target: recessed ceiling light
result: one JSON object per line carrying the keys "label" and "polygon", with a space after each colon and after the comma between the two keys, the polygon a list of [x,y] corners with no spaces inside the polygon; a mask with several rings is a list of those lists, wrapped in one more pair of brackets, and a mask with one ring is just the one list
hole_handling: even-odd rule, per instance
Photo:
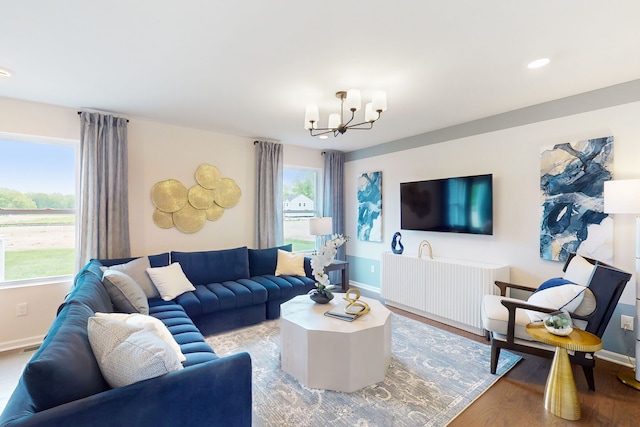
{"label": "recessed ceiling light", "polygon": [[0,77],[10,77],[11,75],[12,74],[8,71],[4,69],[0,68]]}
{"label": "recessed ceiling light", "polygon": [[527,66],[530,69],[535,69],[543,67],[549,64],[551,59],[547,58],[540,58],[529,63]]}
{"label": "recessed ceiling light", "polygon": [[328,139],[328,136],[326,135],[321,135],[320,134],[319,139]]}

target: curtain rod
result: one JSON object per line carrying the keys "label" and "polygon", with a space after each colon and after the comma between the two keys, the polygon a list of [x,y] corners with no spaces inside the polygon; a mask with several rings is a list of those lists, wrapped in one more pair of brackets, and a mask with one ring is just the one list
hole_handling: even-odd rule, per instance
{"label": "curtain rod", "polygon": [[[98,113],[103,114],[107,114],[112,115],[117,118],[121,118],[123,117],[119,117],[119,116],[108,113],[102,113],[98,112]],[[79,115],[84,111],[77,111],[77,114]],[[129,123],[129,119],[126,119],[126,122]],[[90,112],[90,113],[93,111],[87,111],[85,112]]]}

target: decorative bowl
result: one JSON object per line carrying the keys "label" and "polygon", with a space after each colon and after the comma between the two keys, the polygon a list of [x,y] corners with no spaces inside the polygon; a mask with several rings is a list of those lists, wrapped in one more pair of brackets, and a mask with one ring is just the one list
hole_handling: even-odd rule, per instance
{"label": "decorative bowl", "polygon": [[556,312],[550,313],[543,321],[545,327],[550,333],[561,336],[567,336],[572,332],[573,328],[572,320],[569,313],[565,310],[561,310]]}

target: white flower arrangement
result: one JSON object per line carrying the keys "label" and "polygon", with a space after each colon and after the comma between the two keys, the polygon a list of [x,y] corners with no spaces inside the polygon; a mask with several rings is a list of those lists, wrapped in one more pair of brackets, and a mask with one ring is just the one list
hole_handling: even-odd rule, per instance
{"label": "white flower arrangement", "polygon": [[318,292],[331,294],[327,287],[330,283],[328,275],[324,272],[324,267],[329,266],[333,261],[337,253],[337,249],[349,240],[349,237],[342,234],[334,234],[331,239],[327,240],[327,241],[318,254],[311,257],[311,262],[312,272],[315,279]]}

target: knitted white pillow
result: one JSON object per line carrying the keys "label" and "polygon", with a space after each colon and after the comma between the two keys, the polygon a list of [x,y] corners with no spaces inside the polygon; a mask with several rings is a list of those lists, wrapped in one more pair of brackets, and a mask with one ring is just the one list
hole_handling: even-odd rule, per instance
{"label": "knitted white pillow", "polygon": [[176,354],[166,342],[147,330],[114,319],[95,317],[90,317],[88,321],[88,335],[90,344],[104,378],[112,388],[121,387],[151,378],[157,377],[176,370],[184,369]]}

